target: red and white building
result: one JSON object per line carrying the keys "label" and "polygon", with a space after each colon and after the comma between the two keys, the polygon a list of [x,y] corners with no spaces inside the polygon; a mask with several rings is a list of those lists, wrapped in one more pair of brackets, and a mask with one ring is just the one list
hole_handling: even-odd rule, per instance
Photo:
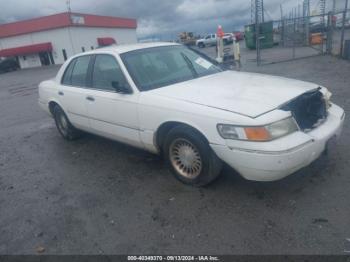
{"label": "red and white building", "polygon": [[61,64],[71,56],[86,51],[115,43],[119,44],[136,43],[137,39],[136,33],[137,23],[135,19],[122,18],[73,13],[67,12],[38,18],[0,25],[0,57],[15,57],[22,68],[35,67],[43,65],[57,64]]}

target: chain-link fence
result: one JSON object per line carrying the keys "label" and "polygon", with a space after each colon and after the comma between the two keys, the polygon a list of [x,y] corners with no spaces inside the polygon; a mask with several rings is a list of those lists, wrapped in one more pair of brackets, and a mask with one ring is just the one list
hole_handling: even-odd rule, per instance
{"label": "chain-link fence", "polygon": [[[255,35],[259,35],[259,43],[256,44],[257,50],[257,64],[265,64],[274,63],[296,59],[326,54],[330,54],[345,57],[350,51],[350,44],[346,41],[350,39],[350,11],[345,9],[340,11],[330,12],[328,14],[300,17],[291,17],[269,22],[268,25],[270,29],[266,30],[266,23],[264,23],[265,30],[261,30]],[[261,44],[266,42],[266,38],[273,42],[268,44]],[[267,31],[272,31],[273,38],[268,35]]]}
{"label": "chain-link fence", "polygon": [[347,12],[343,11],[334,13],[331,12],[329,15],[329,19],[330,21],[328,30],[329,34],[328,34],[330,39],[329,40],[328,52],[331,54],[338,56],[346,56],[346,47],[345,42],[346,40],[350,40],[350,10],[347,10]]}

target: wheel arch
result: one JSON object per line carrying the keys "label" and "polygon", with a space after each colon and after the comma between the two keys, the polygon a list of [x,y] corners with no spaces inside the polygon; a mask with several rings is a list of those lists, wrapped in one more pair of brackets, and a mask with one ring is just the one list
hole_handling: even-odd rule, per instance
{"label": "wheel arch", "polygon": [[154,142],[155,146],[160,154],[162,150],[162,146],[165,140],[166,135],[170,132],[169,131],[176,127],[181,126],[186,126],[192,129],[200,134],[205,141],[209,144],[209,139],[205,136],[203,131],[202,131],[195,125],[181,121],[177,121],[176,120],[172,121],[168,121],[161,124],[157,129],[154,136]]}
{"label": "wheel arch", "polygon": [[54,111],[53,111],[55,106],[57,105],[58,106],[62,108],[62,110],[64,110],[61,104],[55,99],[51,99],[50,101],[49,99],[48,106],[49,110],[52,116],[54,115]]}

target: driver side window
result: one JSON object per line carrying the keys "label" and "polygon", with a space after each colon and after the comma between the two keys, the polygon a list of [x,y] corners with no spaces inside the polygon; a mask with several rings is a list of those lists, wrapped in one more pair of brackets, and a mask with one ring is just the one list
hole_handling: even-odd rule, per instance
{"label": "driver side window", "polygon": [[111,91],[115,91],[119,87],[130,87],[118,63],[114,57],[110,55],[97,55],[95,60],[92,77],[92,88],[103,90]]}

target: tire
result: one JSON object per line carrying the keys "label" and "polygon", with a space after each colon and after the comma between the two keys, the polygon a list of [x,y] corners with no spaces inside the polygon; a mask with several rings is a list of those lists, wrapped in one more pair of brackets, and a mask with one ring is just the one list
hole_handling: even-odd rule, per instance
{"label": "tire", "polygon": [[56,105],[53,111],[53,114],[55,121],[56,126],[58,130],[61,135],[65,140],[72,141],[77,139],[81,137],[81,131],[77,130],[70,122],[68,118],[60,106]]}
{"label": "tire", "polygon": [[199,187],[207,185],[214,181],[219,175],[223,165],[221,160],[215,154],[202,134],[189,126],[181,125],[170,130],[165,139],[163,146],[163,151],[164,157],[171,171],[177,179],[186,184]]}
{"label": "tire", "polygon": [[199,43],[198,46],[200,48],[205,48],[205,47],[204,43]]}

